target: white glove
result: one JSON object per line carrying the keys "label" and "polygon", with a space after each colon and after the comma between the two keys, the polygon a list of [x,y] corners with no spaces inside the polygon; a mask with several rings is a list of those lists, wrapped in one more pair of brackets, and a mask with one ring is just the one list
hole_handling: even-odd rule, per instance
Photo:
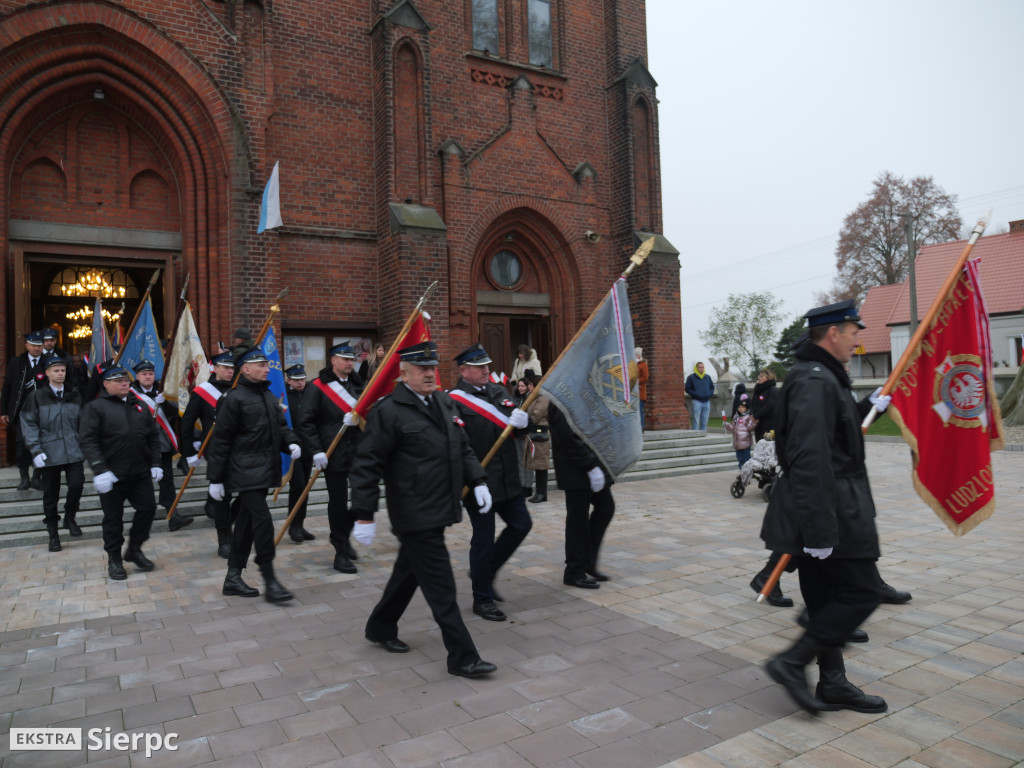
{"label": "white glove", "polygon": [[833,547],[821,548],[810,548],[804,547],[803,551],[813,557],[824,560],[830,556],[833,551]]}
{"label": "white glove", "polygon": [[202,459],[197,453],[185,459],[189,467],[193,468],[197,467],[201,463]]}
{"label": "white glove", "polygon": [[289,450],[291,458],[295,460],[299,459],[301,455],[301,447],[297,444],[293,443],[288,445]]}
{"label": "white glove", "polygon": [[490,511],[492,504],[492,498],[489,490],[486,485],[479,485],[474,488],[474,494],[479,513],[484,514]]}
{"label": "white glove", "polygon": [[325,452],[321,452],[314,454],[313,459],[314,466],[321,471],[325,470],[328,465],[328,458]]}
{"label": "white glove", "polygon": [[512,427],[518,429],[524,428],[528,425],[529,421],[528,415],[524,410],[516,409],[512,411],[509,417],[509,422]]}
{"label": "white glove", "polygon": [[102,494],[109,493],[118,479],[114,473],[107,471],[94,477],[93,483],[97,493]]}
{"label": "white glove", "polygon": [[223,484],[219,483],[209,484],[208,494],[209,492],[210,497],[217,501],[222,501],[225,497],[225,489]]}
{"label": "white glove", "polygon": [[595,493],[601,491],[605,485],[605,479],[603,471],[600,467],[594,467],[587,472],[587,476],[589,481],[591,490]]}
{"label": "white glove", "polygon": [[365,546],[371,545],[375,537],[376,525],[373,521],[366,522],[357,520],[353,528],[352,535],[357,542]]}
{"label": "white glove", "polygon": [[161,404],[165,402],[165,397],[163,392],[159,392],[154,399],[154,403]]}
{"label": "white glove", "polygon": [[163,472],[162,468],[158,467],[151,467],[151,476],[154,481],[159,482],[163,479]]}
{"label": "white glove", "polygon": [[198,452],[200,449],[202,444],[201,441],[195,441],[194,440],[193,445],[194,450]]}
{"label": "white glove", "polygon": [[352,427],[355,423],[355,414],[351,411],[345,413],[343,420],[343,424],[347,427]]}
{"label": "white glove", "polygon": [[427,311],[423,310],[421,312],[424,320],[429,321],[431,320],[431,317]]}
{"label": "white glove", "polygon": [[878,387],[869,397],[869,401],[876,409],[879,413],[883,413],[887,408],[891,402],[891,396],[887,395],[881,395],[882,388]]}
{"label": "white glove", "polygon": [[47,457],[46,453],[41,453],[33,458],[33,462],[34,466],[39,469],[44,468]]}

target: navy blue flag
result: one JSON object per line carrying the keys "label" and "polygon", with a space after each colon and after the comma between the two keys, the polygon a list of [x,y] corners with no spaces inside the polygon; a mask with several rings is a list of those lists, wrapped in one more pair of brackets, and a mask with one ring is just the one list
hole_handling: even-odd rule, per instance
{"label": "navy blue flag", "polygon": [[164,371],[163,352],[151,304],[151,300],[148,295],[139,313],[139,318],[132,332],[131,337],[125,340],[118,360],[120,365],[130,371],[141,361],[146,360],[153,363],[157,380],[162,380]]}
{"label": "navy blue flag", "polygon": [[[268,359],[270,368],[268,379],[270,390],[278,400],[284,413],[289,428],[293,427],[292,419],[288,407],[287,395],[279,349],[276,340],[274,328],[271,326],[260,344],[261,349]],[[290,453],[282,452],[282,475],[287,474],[291,464],[291,458]]]}

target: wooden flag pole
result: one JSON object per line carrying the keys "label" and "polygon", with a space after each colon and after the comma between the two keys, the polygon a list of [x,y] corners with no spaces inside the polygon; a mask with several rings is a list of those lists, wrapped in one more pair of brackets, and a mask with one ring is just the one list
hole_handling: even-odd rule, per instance
{"label": "wooden flag pole", "polygon": [[[275,304],[273,304],[256,340],[255,346],[260,346],[275,316],[281,311],[279,304],[288,294],[290,288],[286,288],[278,294]],[[168,510],[166,519],[170,520],[197,467],[192,466],[185,477],[173,503]],[[202,457],[216,426],[216,420],[207,431],[203,441],[196,455]],[[239,376],[235,376],[231,389],[233,389],[238,385]]]}
{"label": "wooden flag pole", "polygon": [[[434,281],[426,290],[411,313],[385,356],[383,361],[388,361],[395,352],[399,344],[408,332],[421,312],[426,302],[436,289],[439,281]],[[313,485],[322,472],[315,467],[305,488],[280,529],[275,538],[275,546],[279,544],[288,528],[296,516],[298,510],[308,497]],[[366,393],[373,391],[373,385],[385,367],[383,363],[376,368],[370,380],[366,385],[353,411],[359,408]],[[348,427],[344,423],[333,439],[325,453],[328,460],[339,444]]]}
{"label": "wooden flag pole", "polygon": [[152,275],[146,290],[125,336],[125,341],[114,354],[113,363],[117,364],[122,354],[123,348],[130,338],[137,323],[142,310],[150,296],[151,292],[161,273],[161,268],[157,268]]}

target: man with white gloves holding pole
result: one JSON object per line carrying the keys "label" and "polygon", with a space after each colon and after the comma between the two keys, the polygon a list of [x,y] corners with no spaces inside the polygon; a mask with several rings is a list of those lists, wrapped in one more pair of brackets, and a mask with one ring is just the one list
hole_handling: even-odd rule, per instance
{"label": "man with white gloves holding pole", "polygon": [[401,545],[393,570],[380,601],[367,619],[366,638],[393,653],[407,653],[410,647],[397,637],[397,623],[419,586],[440,628],[447,651],[447,668],[451,674],[474,678],[493,673],[495,665],[482,660],[460,614],[450,558],[444,539],[445,528],[462,520],[460,502],[465,485],[483,515],[491,508],[491,495],[485,483],[486,475],[477,459],[449,396],[436,391],[437,346],[428,341],[398,350],[402,380],[391,394],[374,405],[349,473],[352,490],[352,506],[357,520],[352,534],[359,543],[369,546],[376,532],[373,518],[378,506],[380,477],[385,481],[390,524]]}

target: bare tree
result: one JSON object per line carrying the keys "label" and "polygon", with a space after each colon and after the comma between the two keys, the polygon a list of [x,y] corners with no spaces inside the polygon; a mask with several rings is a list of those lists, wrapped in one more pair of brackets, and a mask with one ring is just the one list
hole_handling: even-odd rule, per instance
{"label": "bare tree", "polygon": [[872,286],[903,282],[907,273],[907,248],[904,223],[907,216],[915,217],[915,252],[923,245],[946,242],[958,239],[962,223],[956,204],[956,196],[948,194],[929,177],[916,177],[908,181],[887,171],[875,178],[871,196],[844,219],[836,251],[837,274],[830,291],[817,295],[822,304],[852,298],[860,302]]}

